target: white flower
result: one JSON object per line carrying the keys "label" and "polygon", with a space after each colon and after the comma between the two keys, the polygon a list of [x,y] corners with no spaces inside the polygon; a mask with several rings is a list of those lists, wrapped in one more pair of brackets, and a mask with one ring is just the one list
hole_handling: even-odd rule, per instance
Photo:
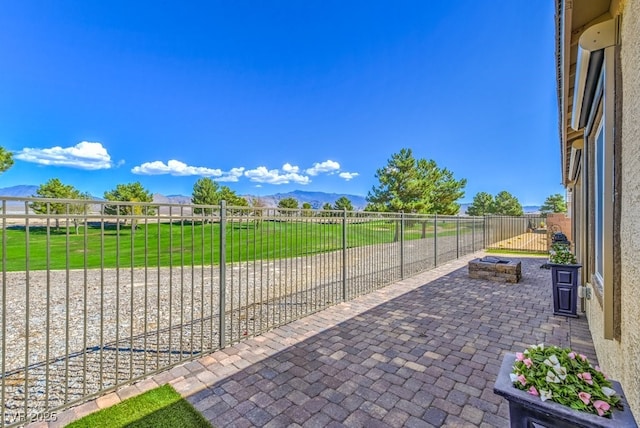
{"label": "white flower", "polygon": [[549,358],[545,359],[543,363],[551,367],[559,367],[559,363],[558,359],[556,355],[551,355]]}
{"label": "white flower", "polygon": [[616,391],[611,388],[604,386],[601,387],[603,394],[604,394],[608,397],[610,397],[616,394]]}
{"label": "white flower", "polygon": [[547,373],[546,380],[547,382],[556,383],[561,383],[561,381],[555,373],[549,370]]}
{"label": "white flower", "polygon": [[565,380],[566,376],[567,376],[567,372],[566,368],[559,365],[555,366],[554,365],[554,370],[558,376],[561,380]]}
{"label": "white flower", "polygon": [[540,397],[543,402],[549,399],[552,399],[553,394],[552,393],[550,390],[540,390],[539,393],[540,393]]}
{"label": "white flower", "polygon": [[518,381],[518,377],[515,373],[511,373],[509,374],[511,382],[514,383],[517,381]]}

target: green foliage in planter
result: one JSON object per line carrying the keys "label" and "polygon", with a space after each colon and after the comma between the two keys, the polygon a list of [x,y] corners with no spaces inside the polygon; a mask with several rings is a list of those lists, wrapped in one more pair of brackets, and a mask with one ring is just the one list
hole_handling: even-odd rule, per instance
{"label": "green foliage in planter", "polygon": [[559,243],[554,243],[551,247],[549,259],[550,263],[561,264],[577,264],[575,256],[571,251],[567,244]]}
{"label": "green foliage in planter", "polygon": [[594,367],[590,364],[586,356],[572,351],[567,348],[540,344],[529,347],[523,353],[516,353],[516,360],[510,377],[515,387],[538,397],[543,401],[550,400],[569,407],[575,410],[598,414],[599,416],[610,417],[612,408],[622,409],[620,398],[612,388],[612,384],[598,366]]}

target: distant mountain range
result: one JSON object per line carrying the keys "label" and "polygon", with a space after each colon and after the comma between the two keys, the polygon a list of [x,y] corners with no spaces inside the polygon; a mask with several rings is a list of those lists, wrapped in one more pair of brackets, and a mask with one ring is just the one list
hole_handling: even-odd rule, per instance
{"label": "distant mountain range", "polygon": [[[336,200],[343,196],[349,198],[355,210],[361,210],[368,204],[364,197],[357,195],[316,192],[298,190],[286,193],[278,193],[270,195],[261,196],[251,195],[241,195],[249,200],[260,199],[265,207],[276,207],[280,200],[287,198],[294,198],[299,201],[300,205],[306,202],[310,204],[313,209],[320,209],[325,203],[334,204]],[[36,193],[39,186],[31,185],[19,185],[10,187],[0,188],[0,196],[17,197],[31,197]],[[164,195],[156,192],[153,196],[154,202],[162,203],[183,204],[191,204],[191,196],[181,195]],[[95,200],[101,200],[102,198],[93,196]]]}
{"label": "distant mountain range", "polygon": [[[280,200],[291,197],[299,201],[300,205],[306,202],[310,204],[313,209],[320,209],[327,203],[333,205],[337,199],[344,196],[350,200],[355,210],[361,210],[365,208],[367,204],[366,199],[362,196],[356,195],[296,190],[289,192],[262,196],[250,195],[241,195],[250,200],[259,199],[267,207],[276,207]],[[0,188],[0,196],[19,197],[30,197],[36,193],[39,186],[29,185],[20,185],[4,188]],[[191,204],[191,196],[179,195],[163,195],[159,193],[153,194],[154,202],[162,203],[183,204]],[[524,214],[534,214],[540,212],[540,206],[531,205],[523,206]],[[465,202],[461,207],[460,213],[463,215],[470,204]],[[98,200],[103,198],[95,197]]]}

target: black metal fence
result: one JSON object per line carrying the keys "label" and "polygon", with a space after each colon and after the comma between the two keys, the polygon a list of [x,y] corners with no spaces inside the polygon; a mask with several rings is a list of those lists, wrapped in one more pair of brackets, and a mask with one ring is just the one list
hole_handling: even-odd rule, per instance
{"label": "black metal fence", "polygon": [[[34,419],[42,419],[63,408],[231,344],[470,253],[522,229],[511,225],[502,233],[493,218],[246,207],[208,206],[17,198],[0,198],[2,288],[0,298],[0,406],[3,410],[0,427],[17,426]],[[34,213],[31,207],[37,200],[41,214]]]}
{"label": "black metal fence", "polygon": [[[40,199],[0,198],[2,288],[0,298],[0,406],[3,410],[0,427],[19,425],[29,421],[45,418],[58,410],[207,353],[381,287],[437,265],[483,248],[484,222],[483,218],[409,215],[401,214],[188,205]],[[35,214],[31,208],[36,201],[45,214]]]}

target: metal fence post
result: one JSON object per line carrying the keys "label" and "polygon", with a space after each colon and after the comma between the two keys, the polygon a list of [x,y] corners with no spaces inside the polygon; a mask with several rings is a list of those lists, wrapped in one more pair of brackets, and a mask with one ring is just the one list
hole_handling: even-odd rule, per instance
{"label": "metal fence post", "polygon": [[483,249],[486,249],[487,247],[487,217],[485,214],[483,217]]}
{"label": "metal fence post", "polygon": [[225,316],[226,310],[226,201],[222,200],[220,204],[220,231],[219,235],[220,239],[219,250],[220,248],[219,263],[219,344],[220,350],[226,346],[226,320]]}
{"label": "metal fence post", "polygon": [[438,256],[437,235],[437,214],[435,214],[434,217],[434,267],[437,267],[438,263]]}
{"label": "metal fence post", "polygon": [[460,258],[460,218],[458,215],[456,218],[456,258]]}
{"label": "metal fence post", "polygon": [[475,252],[475,217],[472,217],[472,253]]}
{"label": "metal fence post", "polygon": [[346,265],[347,261],[347,229],[346,231],[347,223],[347,210],[343,208],[342,225],[342,297],[343,301],[347,301],[347,269]]}
{"label": "metal fence post", "polygon": [[404,280],[404,239],[405,219],[404,212],[400,210],[400,278]]}

